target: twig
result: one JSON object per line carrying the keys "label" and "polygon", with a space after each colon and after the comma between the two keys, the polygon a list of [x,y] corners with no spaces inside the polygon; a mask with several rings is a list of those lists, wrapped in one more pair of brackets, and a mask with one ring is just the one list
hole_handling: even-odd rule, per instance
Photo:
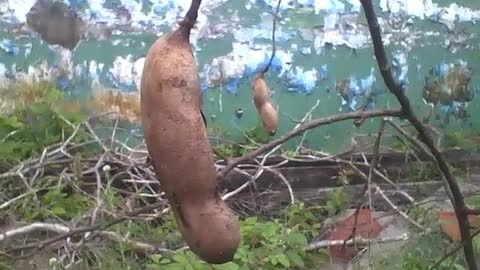
{"label": "twig", "polygon": [[[32,194],[31,192],[26,192],[16,197],[6,201],[0,205],[0,210],[1,210],[8,207],[12,204],[19,200]],[[33,192],[35,192],[34,190]]]}
{"label": "twig", "polygon": [[293,190],[290,184],[283,174],[277,170],[271,169],[272,168],[267,168],[265,169],[271,172],[281,179],[285,184],[286,185],[289,192],[290,197],[290,201],[292,205],[296,202],[295,201]]}
{"label": "twig", "polygon": [[[10,253],[22,250],[29,249],[35,249],[37,252],[52,244],[76,235],[90,232],[101,231],[106,229],[117,224],[126,220],[131,217],[134,217],[140,214],[148,212],[158,208],[164,206],[165,202],[158,202],[148,206],[129,212],[125,213],[122,217],[117,218],[111,221],[106,224],[96,224],[88,226],[72,229],[58,236],[42,241],[38,243],[27,244],[19,247],[13,248],[7,252]],[[31,254],[25,255],[25,257],[28,257],[36,253],[35,252]]]}
{"label": "twig", "polygon": [[[380,126],[373,148],[373,155],[372,160],[370,164],[369,173],[367,179],[367,186],[368,202],[370,211],[373,211],[373,205],[371,193],[372,183],[372,178],[378,162],[379,156],[379,151],[381,140],[385,127],[385,122],[383,119],[380,124]],[[372,251],[370,247],[370,242],[368,245],[368,251],[369,257],[368,255],[369,265],[371,262],[371,253]],[[370,215],[370,226],[374,227],[373,226],[374,221],[373,219],[373,215]]]}
{"label": "twig", "polygon": [[[60,224],[50,223],[37,222],[32,224],[8,231],[0,234],[0,241],[4,241],[8,238],[14,237],[31,233],[35,231],[46,231],[60,233],[65,234],[73,231],[76,229],[71,229],[68,227]],[[131,245],[135,248],[151,252],[157,252],[169,254],[173,254],[173,251],[156,246],[156,245],[140,241],[130,239],[117,233],[109,231],[101,231],[98,235],[108,239],[112,241],[126,243]]]}
{"label": "twig", "polygon": [[105,154],[103,154],[99,159],[96,164],[94,168],[95,172],[97,186],[96,189],[96,195],[95,197],[96,201],[96,205],[93,211],[92,215],[91,224],[94,224],[96,219],[97,213],[101,206],[103,202],[101,195],[102,183],[101,179],[100,168],[103,164],[104,158],[105,158]]}
{"label": "twig", "polygon": [[383,110],[381,111],[361,111],[345,113],[316,119],[303,123],[296,129],[288,132],[276,139],[268,143],[261,146],[255,150],[243,156],[231,159],[219,174],[219,178],[222,179],[235,167],[239,164],[245,161],[254,159],[256,157],[284,143],[294,137],[298,136],[306,131],[320,126],[342,121],[355,119],[380,117],[389,116],[394,116],[401,117],[402,115],[400,111],[394,110]]}
{"label": "twig", "polygon": [[390,91],[395,95],[401,106],[403,114],[417,131],[421,140],[428,148],[433,155],[445,179],[445,189],[450,191],[453,197],[451,200],[458,220],[462,240],[466,242],[464,247],[465,259],[470,270],[478,270],[478,266],[476,260],[470,233],[470,225],[466,211],[466,206],[459,187],[442,155],[435,145],[426,128],[417,117],[414,112],[407,97],[404,92],[403,86],[396,82],[392,74],[385,50],[377,17],[371,0],[360,0],[364,10],[372,40],[376,59],[384,81]]}
{"label": "twig", "polygon": [[316,250],[321,248],[325,248],[335,246],[345,246],[343,245],[349,246],[354,245],[354,243],[362,245],[368,245],[372,243],[389,243],[394,242],[405,241],[409,239],[409,235],[406,233],[399,236],[386,238],[374,239],[367,239],[360,237],[356,237],[351,239],[347,241],[341,240],[323,240],[311,243],[307,246],[306,251],[311,251]]}
{"label": "twig", "polygon": [[[409,222],[413,224],[413,225],[417,227],[418,223],[417,223],[410,218],[404,213],[400,210],[392,203],[395,207],[393,207],[394,211],[398,211],[399,214],[403,217]],[[354,163],[350,163],[350,165],[364,180],[368,181],[368,176],[363,173]],[[387,203],[390,201],[390,202],[392,201],[388,200]],[[418,228],[422,228],[421,226]],[[388,204],[391,206],[393,205]],[[376,187],[376,186],[377,185],[373,186]],[[383,197],[384,199],[386,198],[384,197]]]}
{"label": "twig", "polygon": [[281,4],[282,0],[278,0],[278,1],[275,12],[273,15],[272,37],[272,52],[271,56],[267,65],[263,70],[262,72],[263,74],[267,73],[272,63],[275,56],[276,50],[276,39],[275,41],[276,33],[276,26],[278,18],[279,11]]}
{"label": "twig", "polygon": [[423,227],[417,222],[411,219],[407,214],[402,211],[393,203],[379,186],[375,185],[374,185],[376,192],[378,192],[387,203],[394,211],[396,213],[397,213],[412,224],[416,227],[420,229],[423,229]]}

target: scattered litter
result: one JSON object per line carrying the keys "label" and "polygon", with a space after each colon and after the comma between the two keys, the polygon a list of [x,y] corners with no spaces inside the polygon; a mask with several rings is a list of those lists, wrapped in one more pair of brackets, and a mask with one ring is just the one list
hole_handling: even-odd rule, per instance
{"label": "scattered litter", "polygon": [[407,54],[404,52],[400,50],[396,50],[393,54],[393,58],[392,65],[397,72],[397,78],[400,82],[407,83],[408,83],[408,80],[407,75],[408,71]]}
{"label": "scattered litter", "polygon": [[425,77],[425,82],[423,90],[423,99],[426,104],[430,104],[433,108],[438,107],[440,111],[445,113],[444,124],[447,124],[451,116],[452,116],[465,122],[468,116],[466,109],[469,102],[473,100],[475,90],[470,85],[472,75],[471,70],[467,63],[460,60],[458,63],[442,63],[434,65],[431,69],[428,76]]}
{"label": "scattered litter", "polygon": [[[136,33],[151,30],[160,35],[176,24],[190,6],[190,0],[141,1],[135,0],[118,0],[118,9],[106,8],[108,0],[70,0],[56,1],[54,5],[52,0],[0,0],[0,20],[8,24],[26,23],[29,16],[37,24],[47,25],[49,29],[57,29],[42,37],[51,44],[60,44],[67,48],[75,48],[81,38],[110,40],[121,47],[130,45],[121,37],[111,38],[113,34],[122,34],[125,29]],[[276,38],[278,49],[268,76],[281,80],[286,90],[307,95],[312,94],[321,83],[330,79],[329,69],[333,67],[319,61],[312,67],[306,67],[294,61],[297,57],[305,59],[304,55],[321,54],[326,46],[335,50],[340,45],[356,50],[371,46],[368,26],[359,23],[361,7],[359,0],[282,0],[281,11],[290,10],[318,18],[310,26],[321,25],[321,27],[292,26],[295,21],[287,16],[277,25]],[[213,87],[219,87],[232,94],[236,94],[240,84],[247,82],[250,77],[266,66],[271,54],[271,12],[279,0],[248,0],[240,9],[259,12],[260,21],[252,25],[240,25],[239,11],[232,7],[227,15],[218,16],[212,10],[230,1],[224,0],[212,0],[202,4],[197,23],[192,32],[191,38],[195,59],[205,47],[199,41],[205,39],[223,38],[227,39],[233,36],[232,51],[225,55],[218,55],[206,60],[202,56],[199,64],[202,93]],[[433,39],[442,37],[443,32],[422,32],[414,28],[418,20],[429,20],[443,24],[452,30],[461,22],[475,22],[480,20],[480,10],[463,7],[455,3],[443,7],[430,0],[419,1],[407,0],[379,0],[378,6],[385,14],[378,20],[385,33],[384,44],[401,47],[393,52],[392,65],[397,79],[403,83],[408,83],[409,54],[414,46],[425,46],[419,42],[422,35]],[[114,63],[106,64],[91,60],[74,63],[71,51],[55,46],[48,46],[55,52],[53,64],[42,62],[12,75],[17,79],[32,81],[49,78],[63,89],[75,84],[71,80],[80,80],[108,87],[114,87],[124,91],[134,91],[140,89],[141,77],[144,61],[143,57],[136,59],[131,55],[116,56]],[[378,91],[374,88],[375,78],[373,72],[364,78],[358,78],[353,75],[344,80],[331,78],[336,84],[345,109],[373,108]],[[462,115],[468,99],[473,97],[473,90],[464,88],[462,96],[464,100],[455,100],[437,104],[438,109],[449,114]],[[453,31],[441,43],[452,52],[467,48],[462,45],[477,37],[466,33],[462,35]],[[10,37],[0,42],[0,49],[10,55],[31,55],[32,44],[15,45]],[[439,64],[432,70],[436,77],[446,77],[452,65]],[[0,66],[0,77],[4,78],[10,69]],[[419,75],[421,66],[416,62],[412,67]],[[64,12],[62,16],[53,12],[55,6]],[[65,26],[65,22],[74,22],[73,30]],[[438,93],[445,95],[445,89],[440,89]],[[52,16],[58,23],[52,25]],[[146,49],[150,44],[143,43]]]}
{"label": "scattered litter", "polygon": [[432,0],[417,1],[403,0],[380,0],[380,7],[382,11],[392,13],[397,15],[401,13],[416,17],[423,19],[427,18],[436,22],[444,24],[451,29],[455,28],[455,22],[464,22],[469,21],[474,22],[480,20],[480,10],[475,10],[468,8],[459,6],[455,3],[451,3],[448,7],[440,7],[438,3],[433,3]]}
{"label": "scattered litter", "polygon": [[286,84],[289,91],[294,91],[308,95],[312,93],[315,88],[316,88],[318,80],[318,71],[314,68],[310,70],[305,70],[301,67],[297,66],[286,74]]}
{"label": "scattered litter", "polygon": [[342,105],[345,110],[350,111],[355,111],[361,109],[373,109],[374,105],[376,101],[376,97],[379,93],[379,90],[374,87],[374,84],[376,80],[375,75],[375,69],[371,67],[370,75],[363,79],[358,80],[355,76],[351,75],[348,79],[337,80],[335,85],[337,93],[339,94],[342,100]]}
{"label": "scattered litter", "polygon": [[16,56],[19,54],[20,50],[11,40],[7,39],[3,39],[0,43],[0,49],[4,51],[6,53],[10,55]]}
{"label": "scattered litter", "polygon": [[109,69],[108,78],[111,82],[114,87],[121,90],[126,91],[132,91],[137,90],[136,88],[134,74],[135,70],[134,67],[133,56],[129,55],[125,57],[118,56],[113,63],[113,67]]}
{"label": "scattered litter", "polygon": [[[235,93],[241,80],[245,80],[258,72],[267,65],[271,55],[271,51],[269,47],[265,46],[256,46],[252,48],[246,44],[234,43],[232,52],[226,55],[212,59],[212,61],[204,66],[203,70],[206,77],[207,85],[210,87],[217,87],[221,86],[231,93]],[[292,53],[281,50],[277,50],[271,66],[271,72],[279,72],[279,76],[281,76],[290,69],[292,61]]]}

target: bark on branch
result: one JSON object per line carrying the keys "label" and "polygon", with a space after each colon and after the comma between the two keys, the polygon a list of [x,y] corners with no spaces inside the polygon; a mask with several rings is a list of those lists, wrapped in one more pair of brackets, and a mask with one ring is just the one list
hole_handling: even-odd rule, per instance
{"label": "bark on branch", "polygon": [[255,158],[286,142],[292,138],[302,134],[306,131],[320,126],[342,121],[356,119],[365,119],[377,117],[402,117],[401,111],[395,110],[385,110],[381,111],[361,111],[345,113],[324,117],[305,122],[296,129],[291,130],[280,137],[270,142],[259,147],[255,150],[245,155],[228,160],[225,167],[218,175],[220,179],[224,178],[231,170],[241,163]]}
{"label": "bark on branch", "polygon": [[470,270],[478,270],[475,258],[473,246],[471,239],[470,227],[467,215],[467,208],[459,187],[447,164],[439,151],[436,147],[426,128],[415,114],[408,98],[405,94],[403,85],[398,83],[393,77],[385,50],[377,17],[371,0],[360,0],[364,10],[372,39],[376,59],[383,78],[386,85],[391,92],[396,97],[400,104],[402,112],[404,117],[409,120],[418,133],[421,140],[428,148],[432,154],[437,165],[443,176],[446,190],[451,193],[452,197],[451,201],[453,205],[459,224],[462,240],[465,241],[464,251],[467,264]]}

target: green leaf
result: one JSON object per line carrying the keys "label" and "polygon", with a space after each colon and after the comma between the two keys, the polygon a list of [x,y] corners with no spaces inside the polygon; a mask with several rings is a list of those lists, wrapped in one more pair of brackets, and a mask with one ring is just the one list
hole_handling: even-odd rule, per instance
{"label": "green leaf", "polygon": [[177,263],[173,263],[171,264],[165,265],[161,265],[159,269],[164,270],[185,270],[185,268],[183,264]]}
{"label": "green leaf", "polygon": [[150,258],[153,262],[157,263],[161,263],[160,262],[162,258],[162,255],[160,254],[154,254],[150,256]]}
{"label": "green leaf", "polygon": [[276,266],[278,262],[276,256],[270,256],[269,255],[268,260],[272,265]]}
{"label": "green leaf", "polygon": [[284,266],[288,268],[290,267],[290,262],[288,258],[284,254],[280,254],[278,255],[277,256],[278,262]]}
{"label": "green leaf", "polygon": [[2,126],[6,126],[15,129],[17,129],[23,126],[23,123],[20,122],[17,117],[13,116],[11,117],[0,117],[0,125]]}
{"label": "green leaf", "polygon": [[54,206],[51,210],[53,213],[54,214],[58,216],[62,216],[66,215],[67,212],[66,211],[63,207],[57,206],[55,208]]}
{"label": "green leaf", "polygon": [[235,263],[231,262],[226,263],[221,265],[214,265],[214,269],[221,270],[239,270],[240,267]]}
{"label": "green leaf", "polygon": [[298,233],[290,233],[287,237],[287,241],[290,243],[288,244],[295,245],[306,246],[308,242],[307,238],[302,233]]}
{"label": "green leaf", "polygon": [[303,259],[296,251],[292,250],[288,250],[286,253],[289,259],[295,266],[304,267],[304,261]]}
{"label": "green leaf", "polygon": [[188,260],[184,254],[174,254],[176,255],[172,256],[172,259],[177,262],[182,264],[187,265],[189,263]]}

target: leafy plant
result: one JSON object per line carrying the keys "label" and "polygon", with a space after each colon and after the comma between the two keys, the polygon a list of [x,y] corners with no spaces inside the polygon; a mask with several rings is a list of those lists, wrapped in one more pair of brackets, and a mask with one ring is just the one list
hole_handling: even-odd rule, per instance
{"label": "leafy plant", "polygon": [[[6,99],[6,102],[13,103],[12,108],[0,115],[0,142],[2,146],[0,149],[0,161],[6,161],[11,162],[33,157],[41,152],[45,147],[64,140],[73,133],[74,129],[73,125],[81,123],[85,118],[82,112],[76,111],[70,112],[60,105],[63,99],[63,95],[60,91],[46,84],[39,84],[37,85],[26,85],[22,88],[11,90],[15,92],[15,100]],[[82,136],[82,132],[80,129],[79,134],[72,142],[79,142],[86,139],[86,135]],[[8,96],[9,91],[3,90],[3,97]]]}
{"label": "leafy plant", "polygon": [[[164,257],[158,254],[152,255],[148,264],[148,269],[164,269],[168,270],[187,269],[197,270],[210,269],[228,270],[233,269],[306,269],[309,265],[317,263],[320,259],[316,254],[306,252],[305,247],[308,241],[305,231],[300,228],[307,228],[311,233],[316,227],[312,224],[315,218],[303,205],[296,205],[292,211],[286,215],[287,223],[283,224],[279,220],[265,221],[261,221],[254,217],[246,218],[240,222],[240,226],[242,237],[242,241],[232,262],[221,265],[209,265],[200,260],[191,251],[184,251],[176,253],[173,257],[169,258]],[[288,226],[290,221],[292,224],[296,220],[304,221],[301,224],[297,224],[293,226]]]}
{"label": "leafy plant", "polygon": [[53,217],[64,219],[72,219],[77,217],[86,211],[90,206],[90,202],[87,197],[78,193],[68,193],[60,186],[50,190],[39,197],[40,205],[30,205],[21,207],[17,210],[24,221],[39,220],[44,220]]}
{"label": "leafy plant", "polygon": [[315,206],[317,207],[306,207],[303,202],[298,202],[285,209],[284,214],[286,221],[286,226],[293,227],[298,227],[302,231],[310,238],[318,236],[319,232],[318,232],[321,226],[319,222],[320,217],[323,207]]}
{"label": "leafy plant", "polygon": [[464,142],[464,137],[462,133],[457,131],[453,131],[455,132],[449,132],[444,135],[443,142],[444,146],[449,147],[460,147]]}

